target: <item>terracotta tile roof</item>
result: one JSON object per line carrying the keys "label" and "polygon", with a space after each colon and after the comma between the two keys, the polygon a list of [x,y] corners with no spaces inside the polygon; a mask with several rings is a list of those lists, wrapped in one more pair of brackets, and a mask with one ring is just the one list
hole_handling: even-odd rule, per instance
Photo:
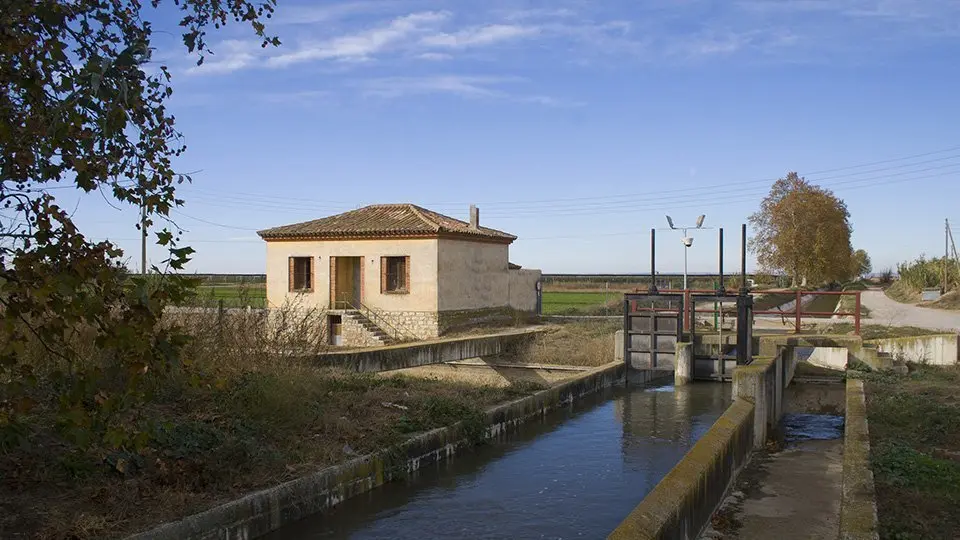
{"label": "terracotta tile roof", "polygon": [[485,227],[471,228],[469,223],[410,204],[382,204],[367,206],[359,209],[315,220],[257,231],[262,239],[328,239],[360,237],[370,238],[427,235],[448,235],[498,241],[510,244],[517,237],[498,230]]}

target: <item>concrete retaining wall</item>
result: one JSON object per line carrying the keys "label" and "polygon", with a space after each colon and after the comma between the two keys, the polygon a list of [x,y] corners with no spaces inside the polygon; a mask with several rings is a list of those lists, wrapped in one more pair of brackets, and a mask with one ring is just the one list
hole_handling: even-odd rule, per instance
{"label": "concrete retaining wall", "polygon": [[[755,359],[750,365],[737,367],[734,373],[734,402],[683,458],[618,527],[608,538],[615,539],[693,539],[698,537],[723,499],[725,493],[755,448],[763,447],[771,431],[779,422],[784,410],[784,391],[793,379],[798,359],[786,342],[766,349],[775,355]],[[692,345],[688,349],[692,358]]]}
{"label": "concrete retaining wall", "polygon": [[657,485],[618,527],[607,537],[615,540],[684,539],[696,539],[706,525],[739,471],[747,461],[753,446],[754,405],[745,399],[737,399],[684,457]]}
{"label": "concrete retaining wall", "polygon": [[778,425],[783,413],[783,401],[784,390],[792,380],[797,366],[797,356],[782,348],[776,356],[755,359],[752,364],[738,367],[734,372],[733,383],[733,395],[738,398],[747,400],[754,404],[756,410],[754,418],[754,447],[759,448],[764,446],[771,431]]}
{"label": "concrete retaining wall", "polygon": [[[313,514],[323,511],[349,498],[363,493],[426,465],[447,459],[472,442],[463,438],[458,424],[421,434],[396,447],[362,457],[274,487],[250,494],[240,499],[130,537],[136,540],[193,540],[252,539]],[[612,363],[589,371],[581,376],[525,398],[489,409],[486,413],[488,427],[485,435],[489,438],[510,432],[525,421],[545,414],[556,407],[569,405],[579,398],[615,384],[624,378],[626,370],[623,363]]]}
{"label": "concrete retaining wall", "polygon": [[807,360],[810,364],[828,369],[843,371],[847,368],[849,354],[847,348],[833,347],[815,347]]}
{"label": "concrete retaining wall", "polygon": [[863,343],[875,345],[881,351],[908,362],[926,363],[936,365],[956,365],[958,361],[958,338],[960,338],[957,334],[939,334],[926,336],[867,340]]}
{"label": "concrete retaining wall", "polygon": [[517,331],[491,335],[444,339],[422,343],[404,344],[353,351],[331,352],[316,356],[317,364],[343,367],[360,372],[379,372],[479,357],[494,356],[524,343],[535,335],[540,329]]}
{"label": "concrete retaining wall", "polygon": [[858,379],[846,379],[846,412],[843,457],[843,472],[840,523],[840,540],[874,540],[878,538],[878,523],[874,480],[870,462],[870,443],[863,381]]}

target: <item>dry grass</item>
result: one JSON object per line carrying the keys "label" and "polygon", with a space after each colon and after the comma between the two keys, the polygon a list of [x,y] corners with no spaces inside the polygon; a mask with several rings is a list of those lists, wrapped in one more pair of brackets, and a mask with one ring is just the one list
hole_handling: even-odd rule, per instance
{"label": "dry grass", "polygon": [[622,327],[621,321],[587,321],[545,326],[545,331],[538,335],[528,347],[504,356],[502,360],[531,363],[583,366],[593,367],[606,364],[614,361],[614,332]]}
{"label": "dry grass", "polygon": [[919,290],[911,288],[905,281],[900,280],[895,282],[889,287],[885,288],[885,294],[890,298],[898,302],[908,304],[915,304],[921,301],[921,294]]}
{"label": "dry grass", "polygon": [[[0,538],[115,538],[191,514],[259,488],[270,486],[330,465],[401,442],[412,434],[477,416],[481,409],[537,390],[528,384],[502,388],[398,377],[388,378],[314,366],[304,360],[324,349],[323,313],[289,308],[269,316],[241,311],[220,315],[216,310],[172,313],[169,321],[183,324],[194,338],[185,351],[185,365],[155,378],[148,400],[137,409],[151,438],[147,450],[113,449],[97,444],[81,451],[58,443],[52,411],[36,410],[28,445],[0,453]],[[382,404],[401,404],[407,410]]]}
{"label": "dry grass", "polygon": [[[866,340],[875,339],[905,337],[911,337],[932,335],[940,332],[924,328],[905,326],[861,325],[861,337]],[[851,322],[836,322],[838,323],[814,325],[808,332],[815,335],[854,335],[854,324]]]}
{"label": "dry grass", "polygon": [[944,294],[937,301],[931,302],[925,302],[920,304],[921,306],[948,310],[960,310],[960,291],[952,291]]}

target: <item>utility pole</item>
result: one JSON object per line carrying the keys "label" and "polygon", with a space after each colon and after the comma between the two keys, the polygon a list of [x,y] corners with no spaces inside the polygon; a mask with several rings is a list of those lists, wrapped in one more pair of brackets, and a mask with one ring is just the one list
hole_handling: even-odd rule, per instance
{"label": "utility pole", "polygon": [[146,225],[147,221],[146,206],[146,189],[144,185],[144,177],[143,173],[142,162],[138,161],[137,181],[141,191],[141,216],[140,220],[141,238],[141,275],[147,275],[147,229]]}
{"label": "utility pole", "polygon": [[142,202],[141,207],[141,274],[144,275],[147,273],[147,255],[146,251],[147,247],[146,212],[146,207],[145,202]]}
{"label": "utility pole", "polygon": [[[957,250],[953,236],[952,231],[949,225],[949,220],[946,220],[946,229],[947,241],[950,247],[950,251],[952,254],[953,261],[956,265],[957,270],[960,275],[960,255]],[[945,278],[945,286],[948,286],[947,280]]]}
{"label": "utility pole", "polygon": [[950,231],[949,220],[945,219],[944,257],[942,264],[942,275],[941,294],[945,294],[947,290],[947,263],[949,255],[949,245]]}

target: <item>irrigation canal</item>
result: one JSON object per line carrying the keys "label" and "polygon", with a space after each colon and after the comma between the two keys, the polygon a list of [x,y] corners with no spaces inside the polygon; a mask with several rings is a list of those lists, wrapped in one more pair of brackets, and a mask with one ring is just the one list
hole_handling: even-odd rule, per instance
{"label": "irrigation canal", "polygon": [[350,539],[498,538],[603,538],[616,527],[674,465],[732,402],[730,384],[700,383],[681,387],[655,386],[611,389],[527,424],[517,432],[442,463],[426,467],[407,480],[395,482],[343,502],[325,514],[303,520],[269,535],[268,539]]}

